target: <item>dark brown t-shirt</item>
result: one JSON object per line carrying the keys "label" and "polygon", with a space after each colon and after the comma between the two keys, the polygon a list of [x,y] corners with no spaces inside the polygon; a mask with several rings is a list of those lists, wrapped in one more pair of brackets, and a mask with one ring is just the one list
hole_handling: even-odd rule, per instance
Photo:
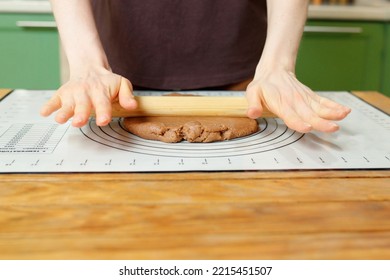
{"label": "dark brown t-shirt", "polygon": [[126,77],[136,86],[158,89],[191,89],[226,85],[244,80],[253,77],[255,69],[261,55],[265,40],[266,32],[266,0],[109,0],[93,0],[93,8],[97,27],[111,66],[113,71]]}

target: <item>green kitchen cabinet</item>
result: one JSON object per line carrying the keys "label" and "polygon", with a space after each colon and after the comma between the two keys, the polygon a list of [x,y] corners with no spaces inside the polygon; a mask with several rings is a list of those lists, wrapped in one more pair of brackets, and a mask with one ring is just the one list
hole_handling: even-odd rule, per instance
{"label": "green kitchen cabinet", "polygon": [[382,83],[382,87],[381,92],[385,94],[390,97],[390,23],[387,23],[385,33],[386,33],[385,38],[385,51],[383,63],[384,63],[383,68]]}
{"label": "green kitchen cabinet", "polygon": [[49,14],[25,14],[3,13],[0,17],[0,88],[50,89],[56,89],[60,84],[60,76],[59,41],[57,29],[56,29],[53,15]]}
{"label": "green kitchen cabinet", "polygon": [[314,90],[330,90],[334,91],[345,90],[369,90],[382,91],[382,76],[385,36],[385,24],[381,22],[326,21],[310,20],[306,25],[299,52],[297,62],[297,77],[304,83]]}

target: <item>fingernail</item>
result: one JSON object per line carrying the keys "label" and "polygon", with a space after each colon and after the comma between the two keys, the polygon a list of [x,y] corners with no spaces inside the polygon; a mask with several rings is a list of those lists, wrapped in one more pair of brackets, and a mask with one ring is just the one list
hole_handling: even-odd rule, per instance
{"label": "fingernail", "polygon": [[247,109],[247,113],[248,117],[255,119],[256,118],[260,117],[262,113],[260,108],[255,107],[251,107]]}
{"label": "fingernail", "polygon": [[41,109],[40,114],[42,116],[47,116],[48,112],[48,110],[44,108],[45,109]]}
{"label": "fingernail", "polygon": [[75,117],[74,120],[75,123],[80,123],[84,120],[80,117]]}
{"label": "fingernail", "polygon": [[66,119],[66,115],[64,114],[59,114],[59,117],[58,115],[59,119],[64,120]]}
{"label": "fingernail", "polygon": [[98,122],[101,123],[107,123],[109,120],[110,119],[106,116],[101,116],[98,118]]}
{"label": "fingernail", "polygon": [[133,98],[131,99],[130,100],[130,106],[135,108],[137,105],[137,103],[135,99]]}

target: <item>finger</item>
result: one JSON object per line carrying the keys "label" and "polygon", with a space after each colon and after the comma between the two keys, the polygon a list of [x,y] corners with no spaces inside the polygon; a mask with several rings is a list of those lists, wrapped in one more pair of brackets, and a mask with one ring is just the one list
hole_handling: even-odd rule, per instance
{"label": "finger", "polygon": [[104,95],[100,95],[95,97],[91,100],[95,109],[96,119],[96,124],[99,126],[104,126],[108,124],[111,121],[112,107],[110,99],[106,96]]}
{"label": "finger", "polygon": [[351,111],[351,109],[335,102],[327,98],[316,95],[313,99],[310,105],[315,113],[321,118],[329,120],[341,120],[345,118]]}
{"label": "finger", "polygon": [[338,130],[339,130],[339,126],[335,123],[332,121],[315,116],[313,116],[309,119],[305,121],[310,124],[314,130],[320,131],[323,132],[334,132]]}
{"label": "finger", "polygon": [[[329,120],[334,120],[342,116],[334,108],[340,108],[339,104],[336,103],[328,99],[322,97],[313,92],[312,90],[302,84],[295,84],[295,88],[296,92],[301,94],[295,95],[295,104],[293,109],[300,118],[306,123],[310,125],[312,129],[324,132],[334,132],[338,130],[339,126],[335,123]],[[327,107],[329,106],[333,106],[333,108]]]}
{"label": "finger", "polygon": [[340,120],[344,118],[351,112],[350,108],[335,102],[329,99],[324,97],[320,97],[319,104],[325,107],[330,109],[330,112],[326,113],[325,111],[323,118],[325,118],[333,120]]}
{"label": "finger", "polygon": [[255,119],[261,117],[263,110],[263,108],[261,102],[260,94],[260,90],[255,87],[248,87],[246,91],[246,98],[248,103],[247,116],[252,119]]}
{"label": "finger", "polygon": [[119,92],[119,102],[122,107],[126,109],[131,110],[136,109],[137,105],[137,103],[135,99],[134,100],[133,90],[132,86],[129,80],[121,76],[121,80]]}
{"label": "finger", "polygon": [[62,124],[66,122],[73,116],[74,112],[74,108],[75,108],[73,100],[68,100],[66,101],[62,101],[62,106],[59,111],[58,111],[56,116],[55,119],[58,123]]}
{"label": "finger", "polygon": [[301,118],[301,116],[294,111],[294,110],[290,108],[286,108],[281,114],[279,117],[280,117],[289,128],[302,133],[306,133],[312,130],[313,128],[311,124]]}
{"label": "finger", "polygon": [[45,117],[49,116],[50,115],[54,112],[61,108],[61,100],[58,94],[54,94],[42,107],[40,111],[40,114]]}
{"label": "finger", "polygon": [[74,116],[72,121],[72,125],[76,127],[80,127],[84,126],[87,122],[89,118],[91,111],[91,109],[92,105],[90,100],[87,96],[83,95],[79,95],[76,100],[76,104],[74,112]]}
{"label": "finger", "polygon": [[[311,125],[318,126],[324,128],[326,127],[326,130],[337,130],[338,126],[331,122],[320,121],[320,119],[329,120],[340,120],[346,117],[350,111],[350,109],[335,102],[331,100],[321,96],[312,91],[310,88],[296,80],[297,79],[292,78],[293,80],[292,84],[296,92],[300,94],[295,97],[300,97],[299,100],[302,100],[301,106],[305,107],[305,103],[312,110],[308,110],[308,108],[300,108],[298,111],[300,115],[303,112],[309,112],[313,111],[314,115],[311,115]],[[307,121],[307,115],[306,118]]]}
{"label": "finger", "polygon": [[296,106],[295,111],[305,123],[309,124],[312,128],[312,129],[324,132],[334,132],[338,130],[339,126],[335,123],[318,115],[318,112],[314,111],[312,107],[314,106],[312,104],[308,104],[304,102],[300,102],[296,104]]}

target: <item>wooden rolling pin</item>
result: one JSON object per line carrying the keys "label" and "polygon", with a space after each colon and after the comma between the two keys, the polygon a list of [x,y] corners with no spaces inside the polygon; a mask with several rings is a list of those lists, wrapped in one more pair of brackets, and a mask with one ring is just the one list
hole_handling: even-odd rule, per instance
{"label": "wooden rolling pin", "polygon": [[[134,98],[138,101],[138,108],[130,111],[126,110],[120,106],[118,102],[113,102],[112,113],[112,117],[154,116],[218,116],[241,117],[246,117],[247,105],[246,97],[226,97],[204,96],[138,96]],[[267,110],[264,110],[262,117],[275,117],[275,115]]]}

